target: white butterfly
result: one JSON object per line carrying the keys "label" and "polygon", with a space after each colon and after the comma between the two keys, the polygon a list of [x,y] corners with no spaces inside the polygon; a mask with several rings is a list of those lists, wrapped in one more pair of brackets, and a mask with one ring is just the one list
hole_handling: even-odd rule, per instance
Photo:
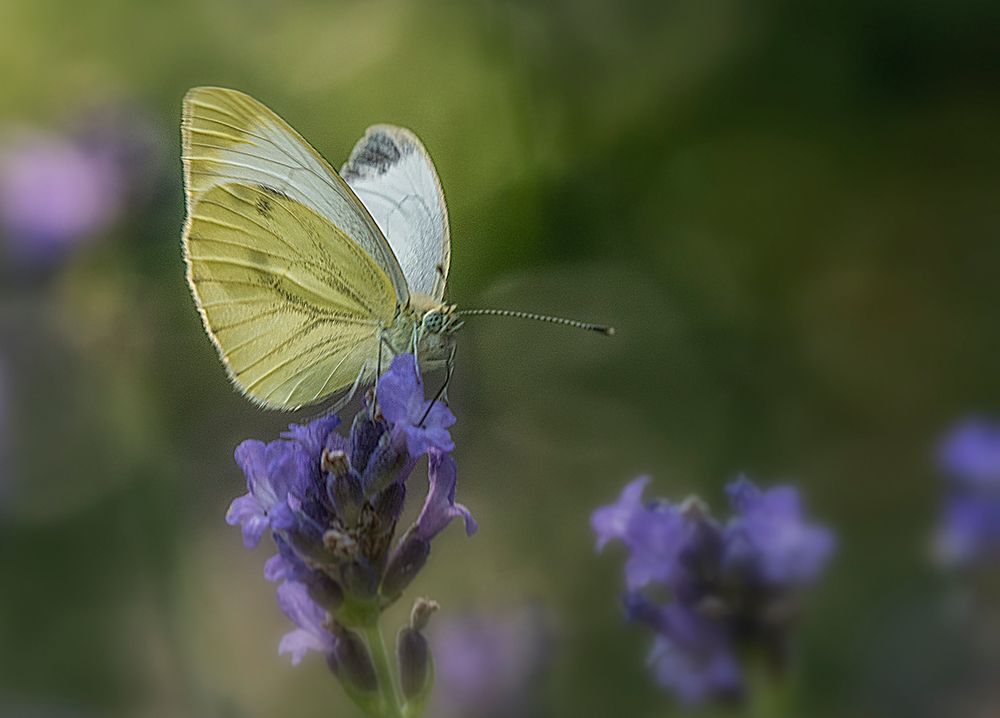
{"label": "white butterfly", "polygon": [[462,315],[493,314],[534,318],[612,334],[608,327],[507,310],[460,311],[443,301],[450,262],[450,235],[445,201],[434,165],[420,141],[408,130],[387,125],[372,126],[354,148],[340,175],[287,123],[255,99],[234,90],[206,87],[189,90],[184,100],[182,133],[187,212],[183,241],[188,280],[203,321],[235,385],[255,402],[273,408],[292,409],[322,400],[350,387],[348,397],[374,379],[380,363],[406,351],[416,353],[423,368],[441,366],[451,356],[452,334],[462,325]]}

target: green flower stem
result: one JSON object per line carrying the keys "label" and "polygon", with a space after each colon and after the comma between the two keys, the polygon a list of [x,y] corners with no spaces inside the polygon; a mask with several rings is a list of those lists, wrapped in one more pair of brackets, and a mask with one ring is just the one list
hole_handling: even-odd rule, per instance
{"label": "green flower stem", "polygon": [[383,715],[378,718],[404,718],[394,680],[381,626],[379,620],[364,626],[364,635],[370,651],[377,675],[380,694],[382,698]]}
{"label": "green flower stem", "polygon": [[747,714],[749,718],[787,718],[792,715],[791,708],[792,695],[790,682],[782,677],[776,675],[758,659],[752,663],[748,672],[749,704]]}

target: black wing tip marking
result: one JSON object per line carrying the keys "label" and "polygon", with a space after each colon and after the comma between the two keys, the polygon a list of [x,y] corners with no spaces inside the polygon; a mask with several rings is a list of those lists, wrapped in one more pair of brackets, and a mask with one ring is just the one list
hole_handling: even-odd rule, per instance
{"label": "black wing tip marking", "polygon": [[347,180],[368,176],[378,176],[384,174],[393,166],[401,161],[405,150],[387,133],[378,128],[367,133],[358,143],[341,173],[342,177]]}

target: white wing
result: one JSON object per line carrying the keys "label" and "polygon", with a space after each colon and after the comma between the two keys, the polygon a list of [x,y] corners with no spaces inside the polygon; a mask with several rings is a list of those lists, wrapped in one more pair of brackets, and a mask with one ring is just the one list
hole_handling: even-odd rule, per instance
{"label": "white wing", "polygon": [[305,205],[328,220],[355,241],[386,273],[393,285],[400,305],[405,306],[409,298],[407,279],[385,238],[366,208],[351,189],[322,157],[294,129],[268,108],[244,93],[224,88],[202,87],[190,90],[184,98],[182,127],[183,157],[189,214],[197,199],[212,188],[235,182],[275,190]]}
{"label": "white wing", "polygon": [[341,169],[341,174],[365,205],[385,235],[402,269],[411,292],[428,295],[440,301],[444,294],[450,260],[450,234],[446,206],[440,182],[430,157],[419,139],[409,130],[389,125],[378,125],[368,129],[365,135],[355,146],[348,161]]}

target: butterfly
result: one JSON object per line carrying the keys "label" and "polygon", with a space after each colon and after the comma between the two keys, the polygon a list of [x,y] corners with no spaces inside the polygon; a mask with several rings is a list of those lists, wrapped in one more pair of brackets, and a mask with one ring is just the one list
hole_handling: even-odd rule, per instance
{"label": "butterfly", "polygon": [[489,314],[536,319],[612,334],[610,327],[510,310],[459,310],[444,300],[450,261],[450,229],[442,186],[427,150],[412,131],[391,125],[370,126],[339,173],[288,124],[260,102],[239,91],[215,87],[192,88],[183,99],[182,154],[187,213],[182,240],[188,282],[203,323],[234,385],[254,402],[268,408],[290,410],[322,401],[347,390],[343,402],[376,379],[382,364],[398,354],[412,352],[426,371],[451,364],[454,334],[468,315]]}

